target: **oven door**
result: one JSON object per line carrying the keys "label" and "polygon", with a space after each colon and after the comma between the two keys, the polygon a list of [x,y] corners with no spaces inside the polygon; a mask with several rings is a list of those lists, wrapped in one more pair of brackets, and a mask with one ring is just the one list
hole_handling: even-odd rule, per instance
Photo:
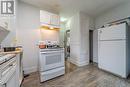
{"label": "oven door", "polygon": [[40,66],[40,71],[45,71],[49,70],[63,66],[64,66],[64,51],[49,51],[47,52],[40,52],[40,62],[39,60]]}

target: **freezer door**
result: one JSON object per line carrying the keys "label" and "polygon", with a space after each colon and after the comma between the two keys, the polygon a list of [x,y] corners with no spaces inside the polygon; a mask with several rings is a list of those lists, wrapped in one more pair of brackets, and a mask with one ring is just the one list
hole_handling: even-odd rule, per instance
{"label": "freezer door", "polygon": [[108,27],[99,29],[98,31],[99,35],[99,40],[115,40],[126,39],[126,23],[122,23],[124,24],[115,25]]}
{"label": "freezer door", "polygon": [[98,55],[99,53],[98,58],[98,64],[99,68],[100,68],[107,71],[115,74],[125,78],[127,77],[126,74],[126,44],[125,46],[126,41],[124,40],[120,41],[100,41],[99,43],[99,47],[98,51],[99,51]]}

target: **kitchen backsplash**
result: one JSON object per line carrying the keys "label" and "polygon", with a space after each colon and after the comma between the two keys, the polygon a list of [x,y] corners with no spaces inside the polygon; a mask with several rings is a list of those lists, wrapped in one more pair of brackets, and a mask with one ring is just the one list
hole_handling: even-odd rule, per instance
{"label": "kitchen backsplash", "polygon": [[59,45],[59,42],[58,41],[54,41],[47,40],[43,41],[39,41],[38,45],[39,44],[43,44],[48,45]]}
{"label": "kitchen backsplash", "polygon": [[59,32],[60,34],[59,30],[51,30],[45,29],[41,29],[41,41],[49,42],[50,41],[53,43],[57,42],[58,44],[59,42]]}

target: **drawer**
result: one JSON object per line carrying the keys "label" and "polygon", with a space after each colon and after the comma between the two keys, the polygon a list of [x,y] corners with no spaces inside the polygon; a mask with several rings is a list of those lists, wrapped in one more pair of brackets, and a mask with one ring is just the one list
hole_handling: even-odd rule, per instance
{"label": "drawer", "polygon": [[44,72],[40,72],[40,80],[41,82],[48,81],[46,80],[52,79],[58,76],[65,74],[65,67],[60,67],[62,68],[58,68]]}

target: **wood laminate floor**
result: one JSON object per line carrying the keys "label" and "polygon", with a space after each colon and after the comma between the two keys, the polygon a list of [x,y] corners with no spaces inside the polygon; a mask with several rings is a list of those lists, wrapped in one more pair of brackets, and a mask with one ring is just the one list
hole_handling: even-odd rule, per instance
{"label": "wood laminate floor", "polygon": [[36,73],[32,73],[29,77],[25,78],[23,82],[22,87],[130,87],[130,78],[127,79],[123,79],[119,77],[114,75],[101,70],[97,68],[98,67],[94,64],[91,64],[87,66],[81,67],[80,68],[68,62],[66,62],[66,74],[62,76],[56,78],[42,83],[40,83],[39,78],[39,76],[37,72]]}

